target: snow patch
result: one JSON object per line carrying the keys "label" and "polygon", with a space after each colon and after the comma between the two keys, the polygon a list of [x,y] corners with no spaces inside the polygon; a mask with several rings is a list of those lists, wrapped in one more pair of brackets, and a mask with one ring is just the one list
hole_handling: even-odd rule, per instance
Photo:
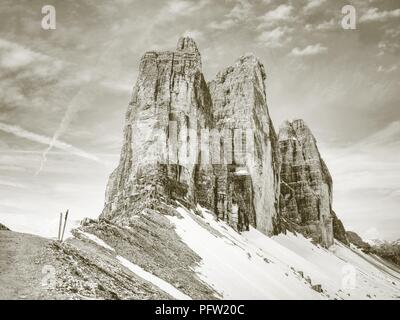
{"label": "snow patch", "polygon": [[117,256],[117,258],[121,264],[137,275],[145,280],[150,282],[159,288],[163,291],[169,294],[176,299],[181,300],[192,300],[189,296],[183,293],[167,282],[156,276],[146,271],[139,266],[120,256]]}
{"label": "snow patch", "polygon": [[175,226],[178,234],[186,244],[202,258],[201,263],[196,270],[200,278],[211,286],[225,299],[294,299],[298,298],[311,299],[320,299],[324,297],[312,290],[308,284],[297,280],[297,276],[286,266],[281,270],[282,266],[272,263],[268,263],[270,257],[264,252],[253,246],[237,232],[224,223],[215,221],[214,217],[206,209],[202,212],[206,223],[223,236],[215,236],[197,222],[195,217],[185,209],[180,207],[176,208],[183,218],[173,217],[168,217]]}
{"label": "snow patch", "polygon": [[[195,270],[200,278],[211,286],[225,299],[400,299],[400,274],[388,269],[383,263],[371,256],[365,254],[360,250],[347,247],[337,242],[329,250],[312,244],[310,240],[300,235],[295,235],[291,233],[283,234],[270,238],[253,228],[240,234],[223,221],[217,221],[215,215],[198,205],[197,209],[201,211],[203,217],[195,215],[183,207],[176,208],[182,218],[175,216],[168,216],[169,220],[175,225],[175,230],[182,240],[203,259]],[[316,285],[321,285],[323,292],[317,292],[311,288]],[[212,233],[206,228],[211,228],[217,231]]]}
{"label": "snow patch", "polygon": [[109,250],[114,251],[116,250],[110,246],[101,239],[94,235],[80,230],[78,230],[80,234],[84,235],[87,238],[94,242],[100,246],[101,246]]}
{"label": "snow patch", "polygon": [[249,172],[245,169],[240,169],[242,170],[237,170],[235,173],[235,175],[239,176],[244,175],[249,175]]}

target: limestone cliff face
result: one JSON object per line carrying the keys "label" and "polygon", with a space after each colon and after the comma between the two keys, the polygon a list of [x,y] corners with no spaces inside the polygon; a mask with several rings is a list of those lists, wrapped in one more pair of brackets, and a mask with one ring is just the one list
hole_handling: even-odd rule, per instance
{"label": "limestone cliff face", "polygon": [[333,237],[341,242],[346,245],[349,245],[349,240],[344,226],[342,222],[337,216],[334,211],[332,211],[333,223]]}
{"label": "limestone cliff face", "polygon": [[278,227],[277,219],[279,207],[279,153],[277,139],[271,119],[269,115],[266,100],[265,80],[266,76],[264,68],[257,58],[252,55],[244,55],[235,64],[218,73],[216,79],[210,82],[209,86],[213,104],[213,115],[215,126],[220,131],[230,133],[230,140],[222,143],[229,146],[226,156],[233,165],[219,167],[219,177],[216,189],[218,197],[218,204],[215,210],[219,217],[230,220],[239,218],[239,229],[246,230],[250,224],[265,234],[272,234],[277,231]]}
{"label": "limestone cliff face", "polygon": [[11,230],[10,229],[6,227],[6,226],[1,223],[0,224],[0,230],[7,231]]}
{"label": "limestone cliff face", "polygon": [[[106,192],[105,207],[101,217],[118,222],[127,222],[137,213],[147,207],[160,210],[160,206],[177,200],[193,207],[198,203],[217,213],[218,217],[226,221],[238,231],[247,230],[252,225],[267,234],[272,234],[278,230],[279,172],[279,161],[277,139],[267,108],[265,90],[265,72],[261,63],[252,54],[240,58],[235,65],[224,70],[207,86],[201,70],[201,57],[196,45],[191,38],[180,38],[175,52],[148,52],[142,57],[138,78],[126,116],[123,145],[119,164],[110,177]],[[199,147],[191,154],[193,145]],[[188,153],[193,156],[188,160]]]}
{"label": "limestone cliff face", "polygon": [[282,161],[280,174],[281,182],[280,210],[282,217],[286,222],[289,229],[293,229],[313,238],[317,242],[321,243],[327,247],[333,244],[332,188],[332,180],[329,172],[319,153],[315,138],[303,120],[295,120],[291,122],[287,121],[281,126],[279,133],[279,144]]}
{"label": "limestone cliff face", "polygon": [[128,219],[138,211],[147,206],[153,207],[162,198],[167,199],[176,198],[188,201],[194,201],[194,191],[195,161],[187,161],[188,146],[180,143],[178,137],[182,136],[186,137],[189,129],[198,133],[200,129],[210,126],[212,121],[211,102],[207,86],[201,71],[201,57],[193,40],[189,38],[181,38],[178,43],[177,50],[173,52],[146,52],[141,60],[138,79],[133,91],[132,99],[127,110],[123,144],[119,165],[111,175],[107,186],[105,204],[102,216],[109,219],[120,220]]}
{"label": "limestone cliff face", "polygon": [[319,153],[314,136],[301,119],[284,123],[277,138],[267,107],[265,82],[266,74],[263,66],[254,55],[244,55],[233,65],[218,73],[215,79],[207,84],[204,79],[200,54],[194,41],[189,38],[180,38],[176,51],[148,52],[142,57],[138,77],[126,115],[123,145],[119,164],[110,177],[106,190],[105,207],[100,217],[121,224],[128,224],[146,209],[154,209],[159,212],[172,212],[175,200],[194,209],[199,204],[209,209],[238,231],[248,230],[251,225],[269,236],[287,229],[301,232],[326,246],[333,244],[333,237],[347,244],[347,238],[343,225],[332,210],[332,179],[326,166]]}

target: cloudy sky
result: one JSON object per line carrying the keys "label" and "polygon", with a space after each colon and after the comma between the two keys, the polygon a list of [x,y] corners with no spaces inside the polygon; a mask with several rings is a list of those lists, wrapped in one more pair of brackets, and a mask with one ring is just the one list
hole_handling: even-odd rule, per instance
{"label": "cloudy sky", "polygon": [[[343,1],[313,0],[282,1],[278,0],[199,0],[145,1],[131,0],[97,1],[2,0],[0,4],[0,221],[17,230],[52,236],[56,234],[58,212],[69,208],[74,222],[85,216],[97,217],[102,208],[107,177],[117,163],[121,146],[124,115],[137,74],[139,60],[143,52],[154,49],[173,49],[180,35],[190,35],[195,39],[202,54],[204,72],[207,79],[212,79],[219,70],[232,63],[245,52],[254,52],[264,64],[267,72],[267,92],[269,109],[277,130],[284,119],[304,118],[314,133],[334,180],[334,208],[348,229],[356,231],[365,238],[400,239],[400,95],[400,4],[398,0]],[[342,7],[350,3],[356,8],[357,30],[345,30],[341,27]],[[56,30],[42,30],[41,25],[41,7],[49,4],[56,8]]]}

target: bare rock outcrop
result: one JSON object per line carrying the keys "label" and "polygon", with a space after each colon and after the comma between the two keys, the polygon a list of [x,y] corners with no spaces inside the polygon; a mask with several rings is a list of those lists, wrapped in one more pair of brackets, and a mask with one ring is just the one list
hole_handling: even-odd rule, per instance
{"label": "bare rock outcrop", "polygon": [[9,231],[10,229],[1,223],[0,224],[0,230]]}
{"label": "bare rock outcrop", "polygon": [[197,154],[191,155],[195,160],[188,160],[187,154],[191,151],[187,144],[182,142],[179,137],[188,137],[195,139],[202,128],[210,127],[212,122],[211,101],[207,86],[201,71],[201,58],[196,45],[191,38],[181,38],[178,43],[177,50],[172,52],[146,52],[141,60],[138,79],[133,91],[132,98],[127,111],[123,145],[119,164],[110,177],[106,192],[105,206],[101,217],[116,220],[122,220],[126,221],[146,207],[152,208],[158,205],[161,199],[167,201],[171,199],[177,199],[188,202],[194,203],[194,183]]}
{"label": "bare rock outcrop", "polygon": [[263,66],[256,57],[250,54],[240,57],[235,64],[218,73],[216,79],[210,82],[209,86],[213,104],[213,116],[216,129],[225,133],[225,140],[221,144],[226,146],[224,155],[225,159],[231,165],[218,167],[218,182],[216,188],[218,200],[215,210],[218,216],[225,220],[232,221],[238,220],[238,230],[247,230],[250,224],[265,234],[274,234],[279,228],[277,220],[279,207],[279,152],[276,134],[267,108],[265,82],[266,74]]}
{"label": "bare rock outcrop", "polygon": [[349,243],[350,243],[364,250],[370,250],[371,246],[367,243],[355,232],[351,231],[347,231],[346,233]]}
{"label": "bare rock outcrop", "polygon": [[333,234],[334,238],[346,245],[349,245],[349,240],[344,226],[341,220],[339,219],[334,211],[332,211],[333,225]]}
{"label": "bare rock outcrop", "polygon": [[280,178],[281,176],[281,182],[280,212],[289,229],[293,229],[313,238],[317,242],[322,244],[327,247],[333,244],[332,184],[332,179],[325,163],[322,159],[318,150],[316,140],[308,127],[303,120],[295,120],[291,122],[287,120],[281,127],[279,133],[279,143],[282,160]]}
{"label": "bare rock outcrop", "polygon": [[265,89],[265,71],[258,59],[251,55],[243,56],[232,66],[219,73],[216,78],[207,85],[203,77],[200,53],[192,38],[180,38],[175,52],[147,52],[141,60],[139,74],[127,112],[123,145],[119,164],[110,177],[106,192],[105,206],[101,217],[124,224],[146,208],[155,209],[161,212],[167,210],[165,206],[176,200],[192,208],[199,204],[208,208],[239,231],[248,230],[250,225],[269,235],[278,231],[279,171],[279,162],[277,138],[267,109]]}

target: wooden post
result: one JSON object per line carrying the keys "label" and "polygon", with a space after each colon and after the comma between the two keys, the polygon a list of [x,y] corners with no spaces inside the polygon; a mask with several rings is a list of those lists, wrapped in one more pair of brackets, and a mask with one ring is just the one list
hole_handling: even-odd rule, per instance
{"label": "wooden post", "polygon": [[65,217],[63,229],[61,237],[61,243],[63,240],[64,234],[67,221],[68,215],[69,210],[67,210],[65,214]]}
{"label": "wooden post", "polygon": [[62,222],[63,214],[61,211],[60,216],[59,222],[58,237],[58,241],[61,241],[61,236]]}

